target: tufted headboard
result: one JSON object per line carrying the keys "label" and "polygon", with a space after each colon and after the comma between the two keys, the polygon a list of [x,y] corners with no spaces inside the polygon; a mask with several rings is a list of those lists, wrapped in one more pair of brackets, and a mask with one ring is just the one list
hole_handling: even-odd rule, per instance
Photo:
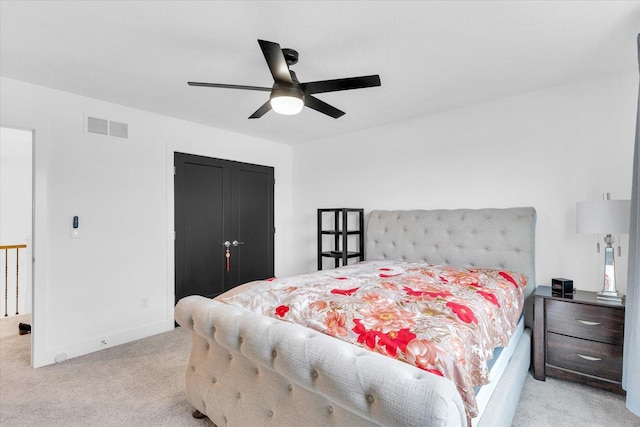
{"label": "tufted headboard", "polygon": [[481,267],[511,270],[528,275],[527,297],[535,290],[535,236],[536,210],[530,206],[519,208],[494,209],[416,210],[392,211],[374,210],[369,214],[366,231],[366,242],[365,251],[367,260],[387,260],[424,261],[435,264],[444,264],[467,268],[472,267]]}

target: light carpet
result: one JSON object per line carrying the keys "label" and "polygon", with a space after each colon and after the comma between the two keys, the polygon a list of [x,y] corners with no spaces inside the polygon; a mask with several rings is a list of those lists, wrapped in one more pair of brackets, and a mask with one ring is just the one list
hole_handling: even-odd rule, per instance
{"label": "light carpet", "polygon": [[[28,317],[0,319],[0,424],[4,427],[39,426],[97,426],[214,426],[208,419],[199,420],[191,417],[192,408],[187,401],[184,390],[184,376],[190,345],[190,333],[182,328],[52,365],[36,369],[30,368],[30,335],[18,335],[18,321],[28,322]],[[593,388],[549,378],[545,383],[528,376],[513,423],[517,427],[574,426],[640,426],[640,419],[627,410],[622,396]]]}

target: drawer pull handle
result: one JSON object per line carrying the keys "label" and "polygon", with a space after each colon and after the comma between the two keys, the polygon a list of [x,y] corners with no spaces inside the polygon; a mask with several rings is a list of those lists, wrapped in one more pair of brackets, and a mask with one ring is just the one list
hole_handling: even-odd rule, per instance
{"label": "drawer pull handle", "polygon": [[589,321],[585,320],[577,319],[577,321],[585,325],[592,326],[600,325],[602,323],[598,322]]}
{"label": "drawer pull handle", "polygon": [[603,359],[601,358],[600,358],[589,356],[584,355],[577,353],[578,356],[586,360],[591,361],[599,361]]}

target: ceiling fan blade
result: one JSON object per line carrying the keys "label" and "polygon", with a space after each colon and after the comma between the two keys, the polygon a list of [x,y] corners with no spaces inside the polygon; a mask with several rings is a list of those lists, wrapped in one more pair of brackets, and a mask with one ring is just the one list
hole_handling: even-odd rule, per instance
{"label": "ceiling fan blade", "polygon": [[305,94],[324,93],[329,92],[365,88],[379,86],[382,84],[381,83],[379,75],[371,75],[367,76],[347,78],[319,81],[303,83],[300,86],[303,90]]}
{"label": "ceiling fan blade", "polygon": [[289,84],[294,84],[290,74],[289,69],[281,48],[278,43],[271,42],[262,40],[258,40],[258,42],[264,55],[266,61],[273,77],[275,82],[283,82]]}
{"label": "ceiling fan blade", "polygon": [[264,104],[249,117],[249,119],[253,119],[262,117],[266,113],[271,110],[270,100],[269,100]]}
{"label": "ceiling fan blade", "polygon": [[305,104],[306,106],[336,119],[340,117],[346,113],[312,96],[308,95],[305,98]]}
{"label": "ceiling fan blade", "polygon": [[188,85],[192,86],[209,87],[221,88],[236,89],[250,90],[259,91],[267,91],[269,92],[273,89],[271,88],[252,86],[241,85],[221,84],[212,83],[192,82],[188,82]]}

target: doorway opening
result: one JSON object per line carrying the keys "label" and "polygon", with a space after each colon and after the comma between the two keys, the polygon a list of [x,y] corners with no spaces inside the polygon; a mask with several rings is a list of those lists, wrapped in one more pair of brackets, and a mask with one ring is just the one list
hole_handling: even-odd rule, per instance
{"label": "doorway opening", "polygon": [[4,336],[18,334],[23,335],[31,333],[32,296],[33,292],[32,281],[33,203],[33,131],[2,126],[0,130],[0,296],[0,319],[2,319],[0,335]]}

